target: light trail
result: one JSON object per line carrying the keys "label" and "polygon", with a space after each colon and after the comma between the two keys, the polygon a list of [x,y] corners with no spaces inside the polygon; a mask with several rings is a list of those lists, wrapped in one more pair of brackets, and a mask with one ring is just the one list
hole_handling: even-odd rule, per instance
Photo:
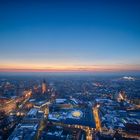
{"label": "light trail", "polygon": [[94,120],[95,118],[96,129],[97,131],[101,131],[101,124],[99,114],[99,109],[98,108],[100,107],[96,106],[93,108]]}

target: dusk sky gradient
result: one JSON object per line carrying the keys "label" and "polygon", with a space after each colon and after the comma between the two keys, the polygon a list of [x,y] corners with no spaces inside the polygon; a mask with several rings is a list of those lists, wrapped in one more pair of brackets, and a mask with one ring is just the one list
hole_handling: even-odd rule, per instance
{"label": "dusk sky gradient", "polygon": [[28,1],[24,0],[14,1],[1,0],[0,3],[0,71],[94,71],[140,71],[140,0],[105,0],[99,1],[79,0],[40,0]]}

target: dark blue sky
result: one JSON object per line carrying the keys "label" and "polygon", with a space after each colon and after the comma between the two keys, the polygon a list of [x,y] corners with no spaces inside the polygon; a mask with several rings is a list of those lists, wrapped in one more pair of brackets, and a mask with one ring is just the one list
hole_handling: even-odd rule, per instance
{"label": "dark blue sky", "polygon": [[81,0],[45,0],[31,1],[23,0],[13,1],[1,0],[0,3],[0,67],[3,68],[47,68],[56,68],[60,67],[78,68],[94,68],[94,66],[98,68],[105,69],[109,68],[109,69],[118,67],[122,69],[126,68],[134,70],[140,70],[140,1],[132,0],[102,0],[97,1]]}

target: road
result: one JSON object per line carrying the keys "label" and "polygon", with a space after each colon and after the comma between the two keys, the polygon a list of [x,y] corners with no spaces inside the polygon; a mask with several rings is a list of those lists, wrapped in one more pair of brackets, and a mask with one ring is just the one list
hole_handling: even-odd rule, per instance
{"label": "road", "polygon": [[61,123],[53,122],[53,125],[60,126],[73,129],[74,128],[81,129],[86,132],[86,140],[93,140],[94,129],[87,126],[77,125],[61,124],[63,123]]}
{"label": "road", "polygon": [[26,95],[13,99],[9,100],[11,101],[6,102],[1,106],[0,107],[0,112],[5,112],[5,114],[8,114],[16,110],[17,108],[17,102],[20,102],[22,106],[28,101],[31,95],[31,91],[30,90],[27,94],[26,92]]}
{"label": "road", "polygon": [[5,114],[9,114],[11,112],[16,109],[16,104],[15,99],[12,99],[8,102],[7,102],[0,107],[0,111],[3,112],[5,112]]}
{"label": "road", "polygon": [[97,131],[101,131],[101,124],[99,116],[99,113],[97,112],[99,112],[97,107],[94,107],[93,110],[94,117],[95,119],[96,129]]}

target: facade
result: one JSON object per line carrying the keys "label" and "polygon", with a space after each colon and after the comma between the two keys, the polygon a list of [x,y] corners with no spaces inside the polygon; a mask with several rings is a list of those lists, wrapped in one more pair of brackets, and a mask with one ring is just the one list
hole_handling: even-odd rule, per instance
{"label": "facade", "polygon": [[47,91],[47,87],[46,82],[47,81],[43,80],[42,87],[42,93],[46,93]]}

